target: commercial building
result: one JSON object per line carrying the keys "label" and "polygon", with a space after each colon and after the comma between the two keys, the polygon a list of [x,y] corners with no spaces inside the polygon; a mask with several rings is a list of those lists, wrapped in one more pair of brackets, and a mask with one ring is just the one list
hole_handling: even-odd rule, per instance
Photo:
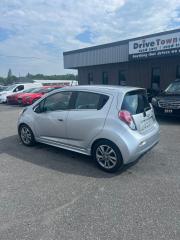
{"label": "commercial building", "polygon": [[91,47],[67,52],[63,52],[64,60],[64,69],[78,69],[79,84],[104,84],[127,85],[143,87],[156,90],[165,89],[169,83],[178,78],[180,78],[180,29],[173,30],[149,35],[127,40]]}

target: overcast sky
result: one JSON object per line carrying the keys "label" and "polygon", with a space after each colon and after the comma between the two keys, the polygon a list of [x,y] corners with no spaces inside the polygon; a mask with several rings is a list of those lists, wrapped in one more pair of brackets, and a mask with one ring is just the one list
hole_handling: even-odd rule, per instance
{"label": "overcast sky", "polygon": [[63,69],[63,61],[62,52],[80,48],[124,39],[176,28],[180,27],[180,0],[86,0],[0,0],[0,75],[6,76],[9,68],[11,68],[13,73],[17,75],[24,75],[28,72],[32,73],[55,74],[63,74],[69,71]]}

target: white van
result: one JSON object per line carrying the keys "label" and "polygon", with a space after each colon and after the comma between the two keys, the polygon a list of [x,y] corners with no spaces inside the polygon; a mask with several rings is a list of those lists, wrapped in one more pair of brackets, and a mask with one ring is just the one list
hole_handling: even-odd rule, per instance
{"label": "white van", "polygon": [[37,86],[37,88],[42,86],[42,83],[20,83],[12,85],[6,87],[1,93],[0,91],[0,103],[4,103],[7,102],[7,96],[14,94],[12,93],[17,93],[24,92],[22,91],[32,88],[36,88]]}

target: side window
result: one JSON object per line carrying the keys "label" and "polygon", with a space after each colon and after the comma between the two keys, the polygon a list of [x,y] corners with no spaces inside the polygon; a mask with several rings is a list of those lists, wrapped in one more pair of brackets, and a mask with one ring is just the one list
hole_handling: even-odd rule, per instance
{"label": "side window", "polygon": [[109,97],[105,95],[95,93],[85,92],[79,92],[77,96],[77,97],[75,105],[75,109],[85,109],[83,110],[92,109],[99,110],[105,105],[108,100]]}
{"label": "side window", "polygon": [[72,94],[72,92],[61,92],[54,94],[48,97],[44,100],[44,104],[43,109],[45,111],[53,111],[64,110],[68,110],[69,108],[70,99]]}
{"label": "side window", "polygon": [[24,85],[20,85],[16,87],[13,92],[18,92],[24,90]]}

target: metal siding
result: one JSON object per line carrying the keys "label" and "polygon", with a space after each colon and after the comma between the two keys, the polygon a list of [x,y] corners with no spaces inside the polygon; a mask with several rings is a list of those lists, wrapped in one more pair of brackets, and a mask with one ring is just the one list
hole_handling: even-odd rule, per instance
{"label": "metal siding", "polygon": [[82,52],[72,53],[64,55],[64,68],[77,68],[81,67],[98,65],[114,63],[124,62],[128,61],[128,44],[124,44],[122,45],[114,46],[97,49],[84,51]]}

